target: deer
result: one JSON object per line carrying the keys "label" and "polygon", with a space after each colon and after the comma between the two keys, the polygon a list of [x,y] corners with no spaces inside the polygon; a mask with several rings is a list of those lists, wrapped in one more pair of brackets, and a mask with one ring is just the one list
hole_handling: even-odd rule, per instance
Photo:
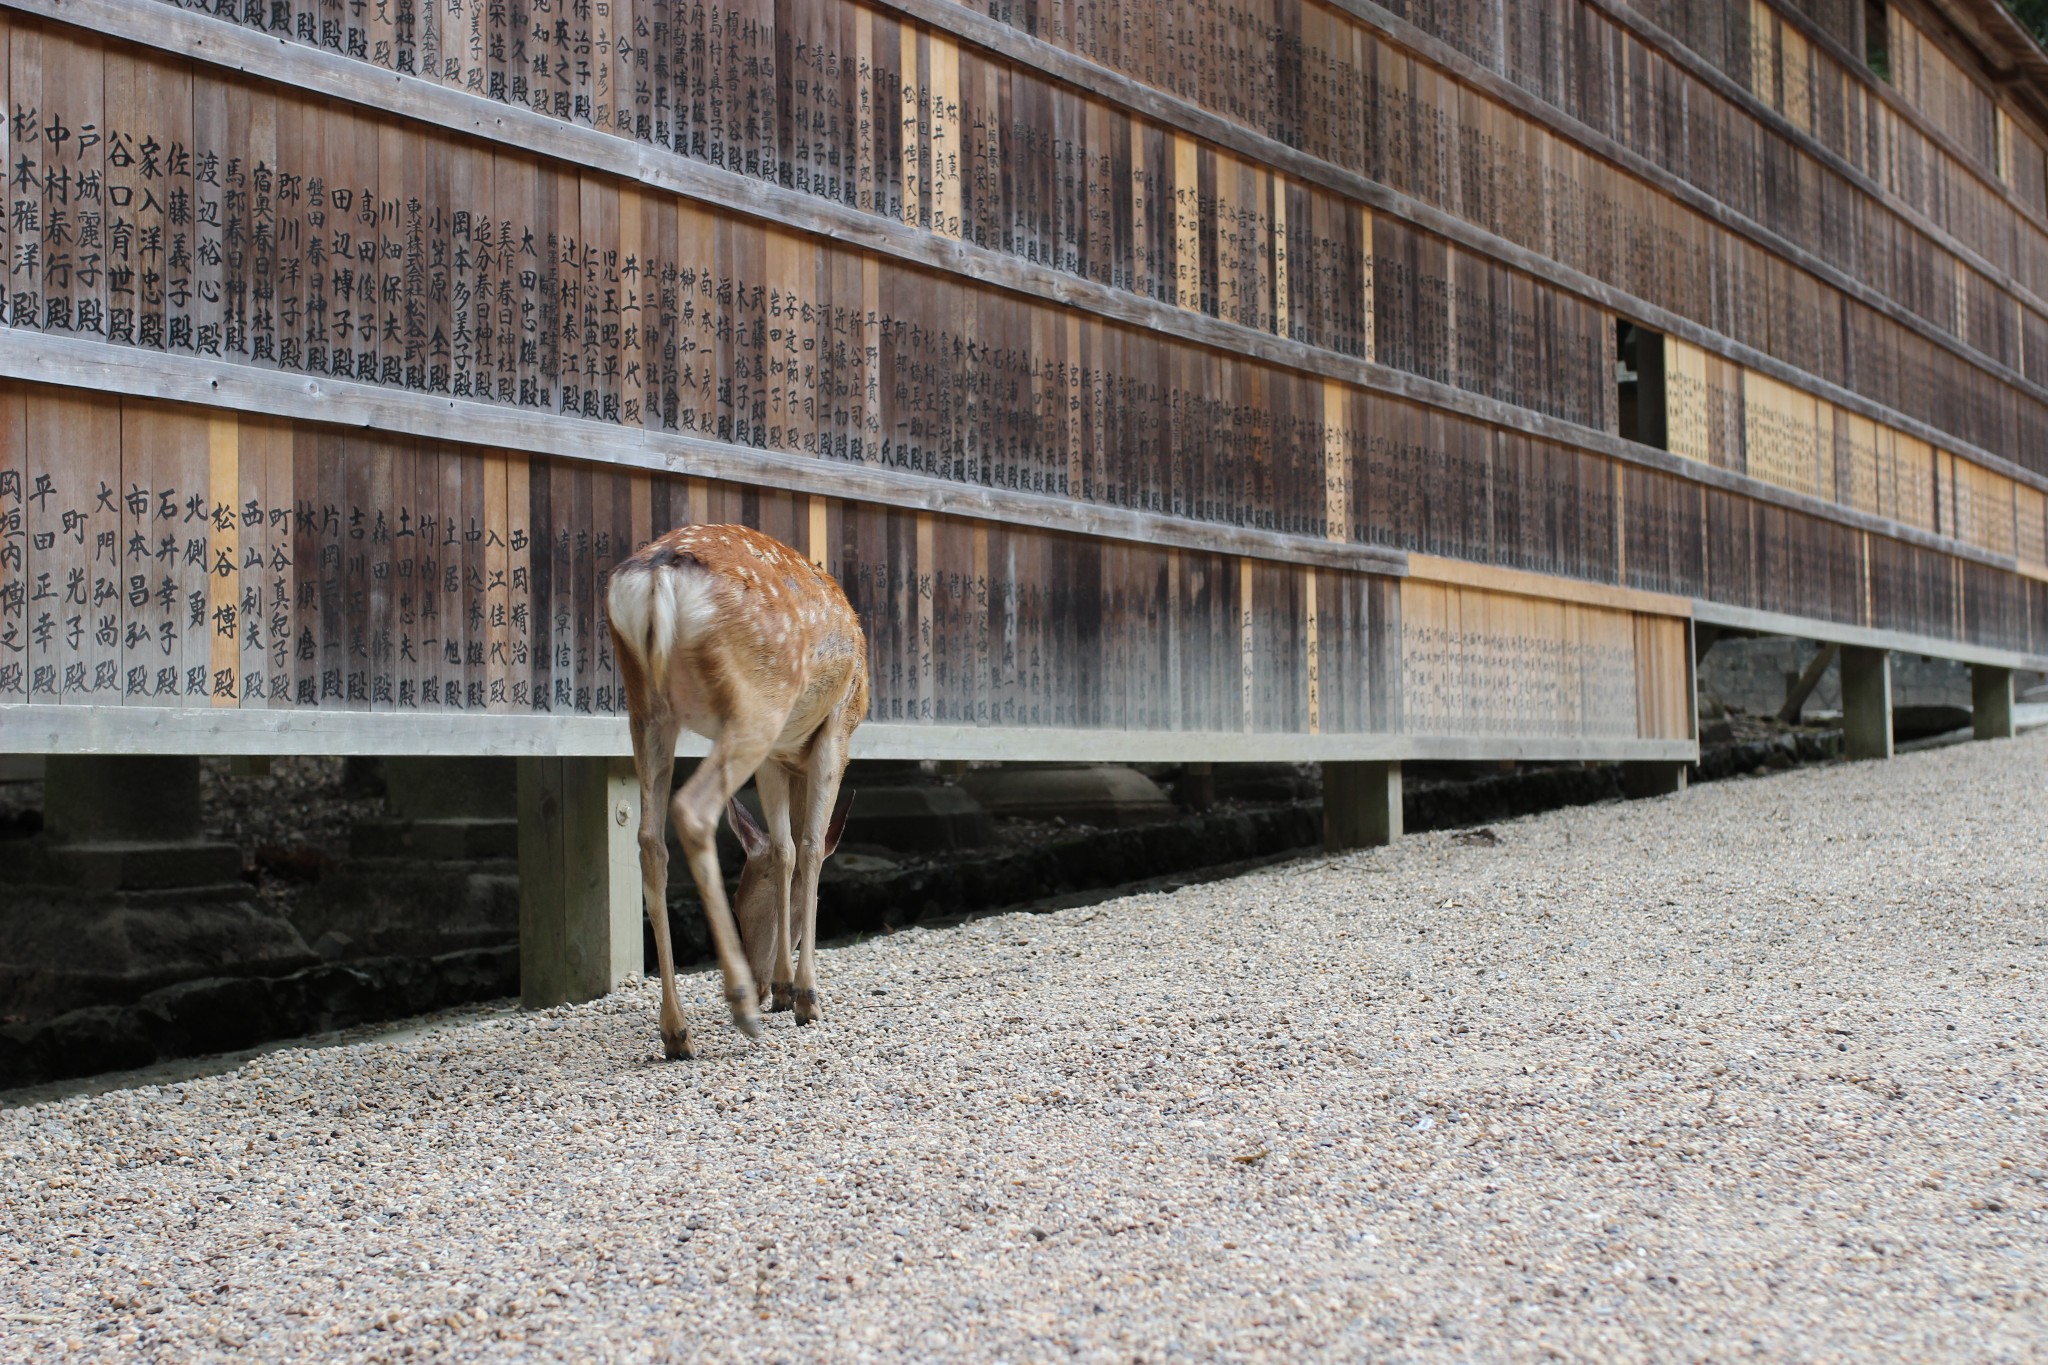
{"label": "deer", "polygon": [[[834,809],[853,733],[868,712],[867,638],[839,583],[794,550],[744,525],[689,525],[650,541],[614,569],[606,591],[607,618],[624,692],[641,803],[638,837],[645,907],[653,932],[661,989],[659,1027],[667,1059],[694,1057],[694,1040],[678,999],[666,906],[668,859],[664,822],[670,817],[701,898],[733,1025],[745,1036],[759,1037],[763,1003],[807,1026],[822,1019],[817,990],[816,910],[820,866],[838,842],[846,811]],[[738,892],[739,917],[728,903],[715,840],[720,813],[728,808],[749,855]],[[674,748],[682,727],[711,740],[710,753],[674,794]],[[764,814],[757,826],[734,798],[751,777]]]}

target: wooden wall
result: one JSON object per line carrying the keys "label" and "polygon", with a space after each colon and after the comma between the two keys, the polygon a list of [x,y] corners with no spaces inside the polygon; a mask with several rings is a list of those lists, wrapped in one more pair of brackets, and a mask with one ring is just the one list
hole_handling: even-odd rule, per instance
{"label": "wooden wall", "polygon": [[[1713,24],[1599,0],[1392,6],[1163,3],[1147,7],[770,0],[712,10],[659,0],[418,0],[380,4],[13,0],[1,7],[9,167],[0,359],[0,706],[607,717],[618,708],[598,603],[610,562],[680,520],[745,519],[841,573],[871,629],[878,723],[1016,730],[1622,743],[1689,739],[1687,603],[1698,601],[1923,640],[1932,649],[2048,657],[2048,398],[2025,354],[2038,298],[2019,126],[1991,106],[1988,160],[1957,148],[1971,104],[1935,55],[1880,93],[1839,62],[1832,13],[1732,4]],[[1614,351],[1619,318],[1662,332],[1671,398],[1669,453],[1621,440]],[[1945,188],[1930,201],[1900,165],[1922,143]]]}
{"label": "wooden wall", "polygon": [[623,709],[599,603],[608,570],[634,546],[681,522],[746,521],[805,551],[840,579],[868,631],[875,721],[1033,729],[1362,736],[1683,739],[1688,709],[1660,672],[1684,656],[1684,618],[1627,597],[1566,603],[1527,595],[1528,582],[1439,584],[1223,554],[1194,552],[473,446],[395,438],[147,399],[110,400],[78,390],[10,384],[0,388],[0,474],[17,475],[54,444],[76,453],[60,470],[35,474],[20,511],[27,624],[18,662],[0,670],[0,700],[33,704],[550,716],[619,716]]}

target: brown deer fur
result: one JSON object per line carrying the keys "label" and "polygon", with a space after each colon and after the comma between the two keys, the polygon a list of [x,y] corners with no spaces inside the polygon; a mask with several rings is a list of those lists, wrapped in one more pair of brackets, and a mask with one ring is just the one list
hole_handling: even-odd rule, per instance
{"label": "brown deer fur", "polygon": [[[613,571],[606,608],[625,691],[642,805],[639,836],[645,905],[652,925],[661,980],[660,1028],[668,1057],[693,1056],[690,1032],[677,998],[665,898],[668,863],[662,813],[669,812],[702,900],[734,1024],[750,1036],[758,1035],[759,981],[771,982],[775,1008],[793,1008],[800,1025],[819,1019],[815,974],[816,897],[820,864],[836,842],[838,822],[831,819],[852,733],[865,716],[868,702],[867,649],[862,627],[837,582],[787,546],[742,525],[685,526],[646,545]],[[765,827],[751,845],[737,925],[726,897],[714,839],[720,812],[751,776],[757,782]],[[712,740],[711,751],[671,800],[676,735],[684,726]]]}

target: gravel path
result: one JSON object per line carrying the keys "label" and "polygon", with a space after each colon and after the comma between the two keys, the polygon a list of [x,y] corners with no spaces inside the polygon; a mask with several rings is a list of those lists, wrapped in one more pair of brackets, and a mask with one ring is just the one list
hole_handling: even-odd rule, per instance
{"label": "gravel path", "polygon": [[1498,827],[1499,844],[1443,833],[1344,860],[1313,859],[1175,894],[899,934],[829,951],[825,1027],[799,1032],[781,1015],[757,1045],[732,1034],[707,976],[685,980],[705,1060],[659,1064],[652,987],[544,1015],[481,1014],[400,1039],[270,1054],[219,1075],[0,1112],[0,1355],[291,1358],[1133,1359],[1274,1357],[1720,1359],[1732,1357],[2041,1359],[2048,1354],[2048,1077],[2042,971],[2048,938],[2048,735],[1698,788],[1681,799],[1571,810]]}

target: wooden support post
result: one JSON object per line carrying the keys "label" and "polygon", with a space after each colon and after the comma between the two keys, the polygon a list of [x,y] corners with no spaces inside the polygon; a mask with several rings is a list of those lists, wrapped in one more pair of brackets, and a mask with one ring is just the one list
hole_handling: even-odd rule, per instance
{"label": "wooden support post", "polygon": [[1848,646],[1841,649],[1840,660],[1845,754],[1852,759],[1891,758],[1893,751],[1892,701],[1888,651],[1880,649]]}
{"label": "wooden support post", "polygon": [[639,790],[630,759],[543,757],[518,759],[521,996],[524,1006],[537,1008],[596,999],[642,968],[642,896],[637,843]]}
{"label": "wooden support post", "polygon": [[1977,664],[1971,666],[1973,701],[1973,726],[1975,739],[1980,740],[2013,738],[2015,734],[2014,710],[2015,698],[2013,673],[2011,669],[1989,665]]}
{"label": "wooden support post", "polygon": [[1679,794],[1687,790],[1689,765],[1684,762],[1658,761],[1630,761],[1622,763],[1622,780],[1625,797],[1632,800]]}
{"label": "wooden support post", "polygon": [[1336,852],[1386,845],[1403,834],[1403,800],[1400,762],[1391,761],[1322,763],[1325,850]]}

